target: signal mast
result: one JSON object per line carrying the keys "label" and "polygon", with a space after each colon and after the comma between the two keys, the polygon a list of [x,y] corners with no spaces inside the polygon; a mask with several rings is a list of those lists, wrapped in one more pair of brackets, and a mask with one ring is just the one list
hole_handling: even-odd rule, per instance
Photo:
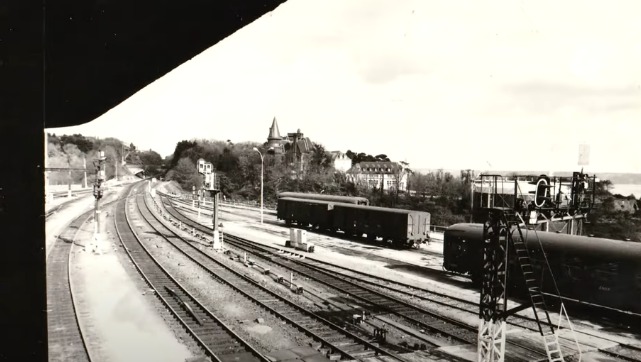
{"label": "signal mast", "polygon": [[[480,295],[479,328],[477,353],[479,362],[504,362],[506,335],[506,318],[519,311],[532,307],[545,347],[549,361],[563,361],[558,336],[558,332],[551,320],[526,245],[523,229],[548,231],[549,227],[561,223],[567,234],[580,234],[583,222],[594,203],[594,194],[596,178],[582,172],[573,172],[572,177],[524,176],[505,177],[500,175],[483,174],[472,185],[472,205],[479,205],[472,210],[474,221],[483,223],[483,272]],[[525,280],[530,302],[507,310],[508,253],[514,253],[514,258]],[[562,302],[560,316],[567,315]]]}
{"label": "signal mast", "polygon": [[[219,226],[223,226],[218,224],[218,214],[220,186],[219,185],[219,179],[213,169],[213,164],[202,159],[198,160],[197,165],[199,174],[203,175],[203,184],[201,190],[204,196],[207,194],[213,198],[213,213],[212,217],[213,229],[213,241],[212,246],[214,250],[218,250],[222,249],[222,245],[219,230]],[[194,186],[193,195],[195,201],[196,196],[196,191]],[[198,197],[200,200],[200,195]]]}
{"label": "signal mast", "polygon": [[94,218],[94,231],[93,240],[91,248],[94,253],[100,249],[100,242],[101,234],[100,221],[101,211],[99,207],[99,201],[103,196],[102,184],[105,180],[105,163],[106,159],[104,151],[100,150],[98,159],[94,161],[94,165],[96,168],[96,175],[93,187],[93,196],[95,197]]}

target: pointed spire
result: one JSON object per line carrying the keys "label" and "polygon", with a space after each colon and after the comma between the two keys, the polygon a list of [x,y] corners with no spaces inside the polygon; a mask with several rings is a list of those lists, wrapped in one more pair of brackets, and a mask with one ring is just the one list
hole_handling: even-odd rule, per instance
{"label": "pointed spire", "polygon": [[270,128],[270,132],[268,138],[268,140],[281,140],[282,138],[280,135],[277,122],[275,117],[274,116],[272,125]]}

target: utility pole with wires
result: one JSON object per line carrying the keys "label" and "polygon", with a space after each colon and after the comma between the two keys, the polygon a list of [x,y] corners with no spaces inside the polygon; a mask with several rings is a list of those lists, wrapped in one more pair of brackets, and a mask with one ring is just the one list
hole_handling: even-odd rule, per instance
{"label": "utility pole with wires", "polygon": [[94,217],[94,233],[90,247],[92,252],[100,252],[102,239],[101,230],[101,225],[100,221],[101,217],[100,200],[103,196],[102,184],[105,180],[105,164],[106,158],[104,154],[104,151],[100,150],[98,159],[94,161],[94,165],[96,168],[96,175],[93,187],[93,194],[95,198]]}

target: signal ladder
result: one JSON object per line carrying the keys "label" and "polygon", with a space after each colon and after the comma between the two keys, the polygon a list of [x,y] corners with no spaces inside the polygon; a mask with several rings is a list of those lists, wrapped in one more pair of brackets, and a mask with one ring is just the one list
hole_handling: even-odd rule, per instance
{"label": "signal ladder", "polygon": [[[515,257],[520,267],[530,299],[533,312],[541,335],[544,343],[548,361],[553,362],[564,361],[558,336],[561,326],[562,318],[565,316],[574,335],[574,330],[568,316],[562,301],[558,324],[556,330],[553,324],[543,295],[534,272],[530,255],[525,243],[526,238],[524,236],[520,225],[526,224],[519,213],[510,214],[504,213],[505,221],[507,225],[516,225],[515,231],[519,233],[519,238],[515,240],[512,236],[512,232],[508,231],[505,235],[500,235],[501,242],[510,241],[515,253]],[[581,351],[575,336],[575,341],[577,349],[579,353],[579,362],[581,359]],[[545,259],[545,263],[554,281],[546,256]],[[545,254],[541,245],[541,251],[545,257]],[[554,282],[557,294],[560,294]],[[542,325],[547,322],[547,326]]]}

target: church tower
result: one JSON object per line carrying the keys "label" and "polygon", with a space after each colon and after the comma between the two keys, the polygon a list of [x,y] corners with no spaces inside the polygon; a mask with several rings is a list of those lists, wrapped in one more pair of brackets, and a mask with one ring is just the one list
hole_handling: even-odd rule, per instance
{"label": "church tower", "polygon": [[272,125],[270,128],[268,137],[268,141],[266,145],[267,148],[273,147],[275,151],[276,150],[282,149],[283,145],[283,139],[280,135],[278,125],[275,117],[274,116]]}

